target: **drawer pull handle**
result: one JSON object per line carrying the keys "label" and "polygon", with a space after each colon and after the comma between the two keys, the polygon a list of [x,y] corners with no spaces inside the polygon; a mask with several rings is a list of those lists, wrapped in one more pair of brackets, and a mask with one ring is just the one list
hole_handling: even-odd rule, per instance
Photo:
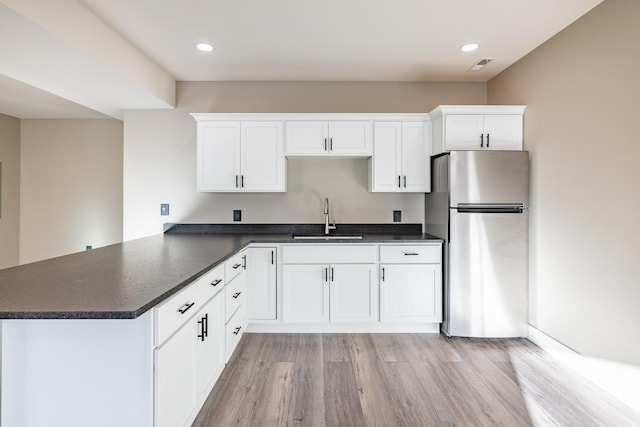
{"label": "drawer pull handle", "polygon": [[237,299],[241,294],[241,292],[237,292],[231,296],[233,297],[231,298]]}
{"label": "drawer pull handle", "polygon": [[403,252],[405,256],[417,256],[420,255],[416,252]]}
{"label": "drawer pull handle", "polygon": [[235,269],[237,269],[241,267],[243,265],[241,264],[234,264],[232,268]]}
{"label": "drawer pull handle", "polygon": [[217,279],[212,282],[211,281],[211,285],[215,287],[216,286],[222,282],[222,279]]}
{"label": "drawer pull handle", "polygon": [[247,268],[247,255],[243,255],[242,258],[243,260],[242,267],[245,271]]}
{"label": "drawer pull handle", "polygon": [[234,335],[238,335],[241,329],[241,327],[236,327],[233,332]]}
{"label": "drawer pull handle", "polygon": [[196,304],[193,302],[191,303],[186,303],[177,311],[181,314],[184,314],[191,308]]}

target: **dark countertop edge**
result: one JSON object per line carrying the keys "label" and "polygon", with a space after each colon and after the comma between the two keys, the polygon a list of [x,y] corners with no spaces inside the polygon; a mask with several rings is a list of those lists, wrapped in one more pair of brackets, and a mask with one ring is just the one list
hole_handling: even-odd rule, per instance
{"label": "dark countertop edge", "polygon": [[[324,224],[310,224],[306,223],[286,224],[219,224],[197,223],[165,223],[163,227],[165,234],[251,234],[255,235],[264,234],[322,234],[324,230]],[[416,223],[379,223],[375,224],[336,224],[337,228],[331,234],[336,235],[363,234],[416,235],[422,234],[422,224]]]}
{"label": "dark countertop edge", "polygon": [[[186,280],[176,285],[171,289],[136,310],[114,311],[72,311],[68,312],[46,311],[35,312],[31,311],[0,312],[0,320],[63,320],[84,319],[89,320],[93,319],[110,320],[132,320],[138,318],[151,309],[188,286],[209,271],[223,263],[231,257],[247,248],[252,244],[307,244],[312,243],[323,244],[340,243],[345,244],[372,243],[394,243],[398,242],[407,243],[443,242],[443,240],[431,235],[423,233],[419,234],[408,234],[384,235],[376,235],[369,238],[365,235],[362,240],[340,239],[321,240],[313,239],[292,239],[291,234],[279,236],[267,235],[263,237],[253,236],[237,249],[218,259]],[[184,233],[188,234],[212,234],[210,233]],[[183,234],[178,231],[174,234]]]}

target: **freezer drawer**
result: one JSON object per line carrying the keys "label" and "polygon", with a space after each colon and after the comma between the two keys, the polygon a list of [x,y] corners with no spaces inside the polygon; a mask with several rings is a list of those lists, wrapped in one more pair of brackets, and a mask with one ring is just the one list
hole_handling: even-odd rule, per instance
{"label": "freezer drawer", "polygon": [[528,210],[520,214],[506,213],[461,213],[452,208],[450,212],[451,222],[448,255],[449,259],[445,285],[446,315],[444,328],[446,333],[453,336],[484,337],[521,337],[527,335],[528,309]]}

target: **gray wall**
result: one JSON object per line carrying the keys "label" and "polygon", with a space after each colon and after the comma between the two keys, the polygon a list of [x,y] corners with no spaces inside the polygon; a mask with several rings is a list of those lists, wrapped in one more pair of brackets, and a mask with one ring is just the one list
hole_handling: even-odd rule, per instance
{"label": "gray wall", "polygon": [[[367,161],[363,159],[340,160],[326,159],[289,159],[288,164],[288,192],[281,194],[231,194],[197,193],[195,178],[196,156],[196,125],[189,113],[226,112],[246,113],[375,112],[428,112],[437,104],[486,104],[486,83],[289,82],[180,82],[177,91],[177,108],[173,110],[133,110],[125,112],[124,129],[124,240],[160,233],[164,222],[232,223],[232,209],[243,209],[243,223],[319,223],[323,221],[321,200],[328,196],[332,202],[332,214],[338,223],[370,222],[387,223],[392,221],[392,209],[402,209],[404,222],[423,223],[423,194],[382,194],[367,192]],[[170,203],[171,216],[159,217],[159,204]]]}
{"label": "gray wall", "polygon": [[84,250],[86,245],[97,247],[120,242],[122,238],[122,144],[123,126],[120,121],[109,119],[89,120],[21,120],[20,237],[20,263],[22,264]]}
{"label": "gray wall", "polygon": [[637,122],[640,115],[640,87],[638,83],[640,26],[640,3],[636,0],[608,0],[488,83],[488,101],[492,104],[526,104],[525,127],[525,148],[531,152],[531,250],[530,319],[533,326],[581,354],[640,365],[640,309],[640,282],[638,278],[640,223],[638,216],[640,209],[640,147]]}
{"label": "gray wall", "polygon": [[12,117],[0,114],[0,160],[2,167],[1,185],[0,194],[1,198],[0,235],[0,269],[19,265],[19,235],[20,213],[20,120]]}

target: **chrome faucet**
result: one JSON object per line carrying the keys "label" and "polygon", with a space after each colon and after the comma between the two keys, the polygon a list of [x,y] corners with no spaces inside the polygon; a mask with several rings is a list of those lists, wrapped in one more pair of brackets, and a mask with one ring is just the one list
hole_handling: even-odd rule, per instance
{"label": "chrome faucet", "polygon": [[324,206],[325,226],[324,235],[329,235],[330,234],[330,230],[335,230],[336,228],[335,221],[333,225],[331,225],[329,221],[329,202],[328,198],[324,198]]}

